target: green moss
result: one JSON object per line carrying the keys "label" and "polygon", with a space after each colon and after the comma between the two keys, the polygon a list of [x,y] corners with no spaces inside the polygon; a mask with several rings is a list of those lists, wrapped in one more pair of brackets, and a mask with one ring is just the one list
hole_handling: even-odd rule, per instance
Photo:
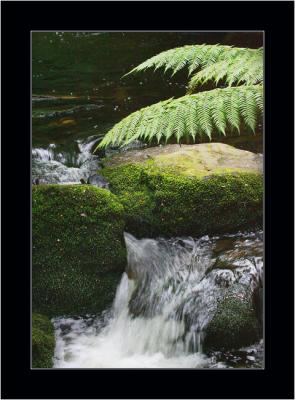
{"label": "green moss", "polygon": [[247,298],[240,298],[234,295],[230,295],[219,302],[216,313],[206,329],[206,335],[204,341],[204,351],[215,350],[228,350],[245,346],[252,344],[258,340],[258,323],[251,305],[251,301]]}
{"label": "green moss", "polygon": [[153,234],[153,227],[156,222],[153,212],[156,206],[156,202],[149,184],[144,173],[146,171],[139,165],[126,165],[112,169],[107,168],[100,171],[109,180],[112,190],[117,196],[124,208],[126,217],[126,224],[125,231],[132,233],[139,234],[142,236],[148,236]]}
{"label": "green moss", "polygon": [[33,313],[32,318],[32,368],[52,368],[53,364],[53,359],[55,343],[53,326],[51,322],[48,317],[39,314]]}
{"label": "green moss", "polygon": [[112,301],[118,281],[126,263],[126,252],[123,240],[123,233],[125,222],[123,208],[114,195],[108,191],[87,185],[38,185],[33,188],[32,200],[33,248],[33,310],[50,315],[94,313],[102,310]]}
{"label": "green moss", "polygon": [[146,165],[136,164],[127,164],[103,169],[102,173],[109,181],[113,190],[118,196],[125,209],[127,222],[126,230],[139,236],[152,235],[197,235],[227,232],[262,225],[263,195],[263,178],[260,173],[252,172],[242,172],[230,171],[203,177],[191,176],[175,173],[173,168],[160,169],[151,162]]}

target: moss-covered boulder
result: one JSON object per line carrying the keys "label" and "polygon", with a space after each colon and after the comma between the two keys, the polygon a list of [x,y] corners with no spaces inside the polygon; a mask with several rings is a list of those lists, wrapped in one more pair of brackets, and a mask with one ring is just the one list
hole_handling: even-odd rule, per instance
{"label": "moss-covered boulder", "polygon": [[240,348],[255,343],[259,338],[259,328],[258,323],[252,304],[250,297],[230,294],[219,301],[216,311],[212,319],[209,323],[206,329],[203,347],[206,352],[213,350],[227,350]]}
{"label": "moss-covered boulder", "polygon": [[48,317],[37,313],[33,313],[32,316],[32,368],[52,368],[53,364],[54,348],[55,347],[54,330],[53,325]]}
{"label": "moss-covered boulder", "polygon": [[32,199],[33,273],[33,311],[51,315],[94,313],[98,312],[105,308],[113,299],[116,287],[126,264],[126,253],[123,236],[125,222],[123,208],[114,195],[106,190],[87,185],[39,185],[33,187]]}
{"label": "moss-covered boulder", "polygon": [[263,194],[262,155],[242,150],[220,143],[212,143],[185,146],[173,145],[126,152],[112,157],[104,161],[104,168],[100,171],[110,183],[111,190],[116,194],[125,208],[126,218],[126,230],[140,237],[160,235],[171,236],[178,235],[200,235],[204,234],[228,232],[262,225]]}

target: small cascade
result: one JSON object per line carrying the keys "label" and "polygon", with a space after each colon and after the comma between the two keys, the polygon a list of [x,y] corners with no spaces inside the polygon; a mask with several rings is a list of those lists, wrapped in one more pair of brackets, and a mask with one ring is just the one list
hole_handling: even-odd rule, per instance
{"label": "small cascade", "polygon": [[93,150],[100,137],[92,136],[84,140],[77,140],[75,148],[66,150],[55,144],[51,144],[46,148],[33,148],[32,153],[32,178],[33,180],[37,178],[44,183],[58,183],[62,184],[79,183],[81,179],[87,180],[87,179],[91,174],[95,174],[100,167],[99,164],[99,157],[93,154]]}
{"label": "small cascade", "polygon": [[[54,368],[212,368],[212,360],[202,353],[202,344],[206,327],[216,309],[217,301],[227,290],[237,291],[237,295],[243,296],[243,287],[252,292],[262,279],[262,257],[263,249],[261,232],[249,234],[227,235],[226,239],[217,237],[210,238],[206,236],[196,240],[192,238],[150,239],[137,239],[125,232],[128,261],[128,265],[118,286],[112,308],[98,317],[80,318],[58,318],[54,320],[57,341]],[[231,261],[232,269],[224,268],[225,258]],[[216,362],[213,367],[225,367],[223,362]],[[227,243],[231,243],[231,250],[225,250]],[[223,268],[217,268],[220,259],[223,263]],[[219,249],[223,239],[225,248]]]}

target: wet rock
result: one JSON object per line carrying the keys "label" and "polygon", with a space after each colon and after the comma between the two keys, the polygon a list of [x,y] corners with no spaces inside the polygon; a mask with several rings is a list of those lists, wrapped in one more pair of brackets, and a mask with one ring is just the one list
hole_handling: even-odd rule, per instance
{"label": "wet rock", "polygon": [[68,334],[71,330],[71,325],[69,324],[63,323],[65,324],[60,324],[59,327],[63,335],[64,334]]}
{"label": "wet rock", "polygon": [[[251,240],[245,235],[244,240],[247,244],[247,254],[244,250],[241,251],[243,241],[240,239],[234,241],[234,250],[230,250],[220,254],[218,258],[208,267],[204,276],[214,280],[215,284],[220,286],[220,288],[230,288],[235,291],[235,296],[243,300],[247,299],[253,310],[258,322],[260,336],[262,332],[262,318],[263,298],[262,280],[263,272],[263,263],[262,256],[255,257],[251,255],[257,251],[257,243],[254,236]],[[260,241],[261,247],[263,243]],[[237,253],[240,256],[236,257]]]}
{"label": "wet rock", "polygon": [[115,146],[110,146],[103,150],[105,154],[107,157],[122,153],[123,154],[130,153],[131,150],[137,150],[145,148],[147,145],[147,144],[139,140],[135,140],[133,141],[127,145],[121,147]]}
{"label": "wet rock", "polygon": [[264,358],[263,349],[263,343],[262,341],[253,345],[255,346],[250,349],[246,348],[242,348],[237,350],[223,351],[213,351],[209,352],[211,357],[213,366],[216,368],[218,364],[223,363],[225,366],[233,368],[261,368],[263,364],[263,356]]}
{"label": "wet rock", "polygon": [[206,352],[212,350],[227,350],[236,349],[255,343],[259,338],[259,332],[257,319],[251,303],[251,298],[245,290],[244,293],[231,293],[227,295],[219,301],[216,311],[212,319],[209,323],[206,329],[204,343],[204,348]]}
{"label": "wet rock", "polygon": [[132,280],[136,280],[137,278],[137,274],[135,269],[132,269],[129,265],[126,269],[126,274],[127,272],[128,279]]}
{"label": "wet rock", "polygon": [[33,185],[38,185],[39,183],[39,178],[35,178],[37,179],[33,179],[32,182]]}
{"label": "wet rock", "polygon": [[221,271],[223,270],[217,270],[217,272],[215,275],[214,279],[215,285],[219,286],[221,288],[227,288],[231,286],[234,283],[235,279],[233,272],[227,269],[228,270]]}
{"label": "wet rock", "polygon": [[47,183],[45,179],[39,178],[36,178],[32,179],[32,184],[35,185],[45,184]]}
{"label": "wet rock", "polygon": [[105,178],[100,175],[96,174],[92,175],[87,179],[87,184],[93,185],[95,186],[109,190],[109,183]]}
{"label": "wet rock", "polygon": [[253,307],[258,321],[259,326],[259,330],[260,334],[262,334],[263,328],[263,288],[260,286],[258,286],[258,287],[254,289],[252,300]]}
{"label": "wet rock", "polygon": [[217,254],[233,248],[233,239],[231,238],[227,238],[229,239],[224,239],[218,240],[215,244],[213,248],[213,252]]}
{"label": "wet rock", "polygon": [[237,266],[232,263],[231,262],[222,260],[219,256],[214,263],[206,270],[205,275],[209,274],[212,271],[217,269],[228,270],[233,270],[237,268]]}

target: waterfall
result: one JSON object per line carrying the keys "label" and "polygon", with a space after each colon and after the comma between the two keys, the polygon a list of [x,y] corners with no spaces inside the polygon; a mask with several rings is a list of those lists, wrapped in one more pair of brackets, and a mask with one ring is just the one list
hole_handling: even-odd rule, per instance
{"label": "waterfall", "polygon": [[[197,240],[190,238],[152,239],[137,239],[125,232],[125,239],[127,250],[128,264],[118,286],[112,308],[96,318],[57,318],[54,322],[56,334],[55,368],[209,368],[211,360],[202,353],[202,345],[204,330],[216,308],[216,300],[235,283],[246,284],[250,287],[254,288],[262,271],[262,257],[237,259],[235,271],[211,268],[216,260],[213,251],[217,239],[205,236]],[[232,238],[234,251],[262,245],[262,241],[256,235]],[[223,367],[221,362],[217,367]]]}
{"label": "waterfall", "polygon": [[39,178],[44,183],[58,183],[63,184],[80,183],[80,179],[86,180],[92,174],[96,173],[99,168],[99,157],[92,154],[92,151],[99,139],[97,136],[90,136],[89,138],[77,140],[75,149],[66,150],[54,144],[50,144],[47,148],[32,148],[32,179]]}

